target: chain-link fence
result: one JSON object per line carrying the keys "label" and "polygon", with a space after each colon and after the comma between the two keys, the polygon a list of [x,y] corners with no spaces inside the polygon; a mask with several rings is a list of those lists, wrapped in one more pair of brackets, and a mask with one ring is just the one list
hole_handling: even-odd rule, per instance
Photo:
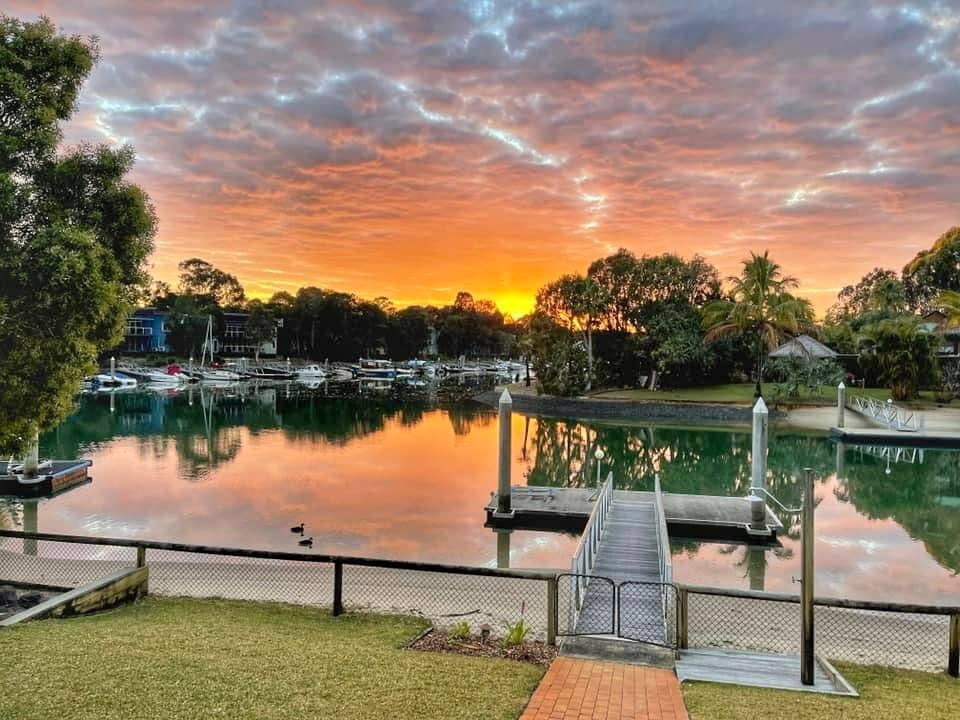
{"label": "chain-link fence", "polygon": [[[957,627],[960,623],[960,608],[930,607],[822,599],[817,599],[814,608],[815,651],[827,659],[942,672],[951,656],[956,657]],[[713,647],[798,654],[801,642],[800,599],[790,596],[704,588],[681,588],[680,633],[682,647]]]}
{"label": "chain-link fence", "polygon": [[70,588],[98,579],[112,572],[141,563],[150,566],[149,592],[160,595],[224,598],[280,602],[329,607],[337,611],[367,611],[419,615],[442,627],[466,620],[476,627],[489,624],[492,635],[501,635],[507,624],[523,619],[530,629],[532,639],[553,639],[550,624],[555,612],[547,606],[555,600],[555,577],[549,573],[500,570],[433,564],[222,548],[0,531],[0,583]]}

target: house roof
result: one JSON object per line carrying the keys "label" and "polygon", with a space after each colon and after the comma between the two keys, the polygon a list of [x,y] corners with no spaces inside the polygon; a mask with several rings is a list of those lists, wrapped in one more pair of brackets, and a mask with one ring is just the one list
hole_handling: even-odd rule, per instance
{"label": "house roof", "polygon": [[788,341],[770,353],[769,357],[775,358],[796,357],[811,359],[837,358],[838,353],[808,335],[800,335]]}

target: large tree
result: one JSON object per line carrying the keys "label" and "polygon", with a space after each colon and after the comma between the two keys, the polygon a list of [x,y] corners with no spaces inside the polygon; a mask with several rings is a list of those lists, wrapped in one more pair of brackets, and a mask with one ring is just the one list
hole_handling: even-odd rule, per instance
{"label": "large tree", "polygon": [[877,312],[890,316],[902,314],[907,310],[908,300],[906,289],[900,276],[890,269],[875,268],[862,277],[857,284],[844,286],[838,294],[837,301],[828,311],[827,318],[833,324],[848,319],[859,317],[871,312]]}
{"label": "large tree", "polygon": [[239,306],[244,302],[245,296],[244,290],[238,279],[233,275],[219,269],[208,262],[199,258],[190,258],[179,263],[178,268],[180,272],[179,287],[180,293],[201,296],[205,295],[210,297],[213,302],[222,307]]}
{"label": "large tree", "polygon": [[60,151],[61,126],[75,111],[78,92],[99,57],[96,42],[58,34],[51,21],[26,22],[0,15],[0,349],[0,452],[20,452],[38,431],[57,425],[70,411],[82,377],[95,369],[98,355],[119,342],[127,313],[146,286],[144,263],[152,248],[156,220],[145,192],[125,179],[135,160],[132,148],[83,145]]}
{"label": "large tree", "polygon": [[566,275],[538,290],[536,304],[536,312],[549,318],[562,327],[568,330],[571,335],[578,335],[586,352],[587,368],[585,390],[591,390],[594,376],[593,338],[602,318],[606,315],[610,301],[610,296],[606,288],[588,276]]}
{"label": "large tree", "polygon": [[923,310],[928,308],[932,300],[940,291],[947,290],[960,291],[960,226],[955,226],[948,230],[936,240],[930,250],[921,251],[904,267],[903,274],[907,291],[913,304]]}
{"label": "large tree", "polygon": [[784,337],[798,332],[812,324],[814,318],[811,304],[807,300],[793,296],[789,291],[799,286],[796,279],[783,274],[781,266],[769,258],[766,250],[762,256],[752,252],[750,258],[744,261],[741,276],[729,278],[730,288],[730,299],[714,301],[705,308],[703,324],[708,329],[704,341],[709,342],[735,334],[744,333],[751,335],[754,342],[756,383],[759,392],[765,354],[776,347]]}

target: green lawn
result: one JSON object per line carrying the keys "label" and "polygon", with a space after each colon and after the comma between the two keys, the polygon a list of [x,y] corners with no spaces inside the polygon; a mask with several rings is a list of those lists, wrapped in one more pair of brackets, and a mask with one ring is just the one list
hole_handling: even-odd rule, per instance
{"label": "green lawn", "polygon": [[[742,404],[747,405],[753,404],[755,386],[751,383],[741,383],[689,388],[669,389],[655,391],[639,389],[619,390],[603,390],[592,393],[591,397],[606,399],[642,401],[671,401]],[[819,395],[809,396],[805,394],[800,400],[781,400],[783,405],[835,405],[837,388],[824,386]],[[848,397],[859,395],[885,400],[891,396],[887,388],[849,388]],[[910,407],[927,407],[936,406],[931,393],[924,391],[919,400],[899,404]],[[774,383],[764,383],[763,387],[765,399],[774,398]]]}
{"label": "green lawn", "polygon": [[370,615],[347,615],[336,618],[321,610],[291,606],[230,601],[150,598],[115,611],[76,619],[39,621],[0,632],[0,717],[21,720],[132,718],[172,720],[202,718],[306,720],[316,718],[364,719],[517,718],[543,672],[537,665],[405,650],[401,647],[427,625],[418,619]]}
{"label": "green lawn", "polygon": [[784,691],[766,690],[708,683],[684,683],[682,687],[685,702],[693,720],[755,720],[759,718],[799,720],[954,720],[960,716],[960,682],[945,675],[842,664],[837,663],[837,668],[860,693],[860,699]]}

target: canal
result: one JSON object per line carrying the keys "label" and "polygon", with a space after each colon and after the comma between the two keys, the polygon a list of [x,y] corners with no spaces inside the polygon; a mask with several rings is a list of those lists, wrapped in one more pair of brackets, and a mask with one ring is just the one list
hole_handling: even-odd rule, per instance
{"label": "canal", "polygon": [[[274,549],[299,549],[289,527],[304,522],[315,552],[399,558],[489,566],[496,564],[497,536],[483,525],[483,507],[496,486],[496,415],[487,408],[432,393],[414,399],[371,390],[363,394],[290,384],[81,396],[76,413],[41,440],[43,457],[93,459],[92,482],[34,505],[0,498],[0,527],[33,527],[45,531]],[[839,447],[825,435],[774,431],[770,434],[769,488],[787,507],[800,505],[800,470],[811,466],[817,474],[817,595],[923,603],[955,603],[960,595],[960,453]],[[618,488],[650,490],[657,472],[666,492],[745,496],[750,483],[750,428],[602,424],[513,416],[514,484],[588,486],[597,482],[596,446],[604,450],[601,473],[613,472]],[[798,518],[781,516],[788,529],[780,546],[770,549],[672,538],[676,580],[689,583],[796,593],[799,570]],[[562,533],[514,531],[510,537],[510,565],[524,569],[567,566],[578,537]]]}

